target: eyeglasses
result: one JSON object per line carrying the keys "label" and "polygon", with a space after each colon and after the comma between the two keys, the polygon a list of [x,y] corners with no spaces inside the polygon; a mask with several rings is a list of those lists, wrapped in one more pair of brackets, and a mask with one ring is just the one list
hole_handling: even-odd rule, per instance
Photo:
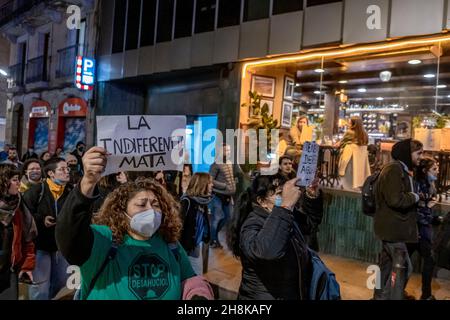
{"label": "eyeglasses", "polygon": [[66,172],[70,173],[71,169],[67,167],[61,167],[63,168],[59,168],[54,171],[57,171]]}

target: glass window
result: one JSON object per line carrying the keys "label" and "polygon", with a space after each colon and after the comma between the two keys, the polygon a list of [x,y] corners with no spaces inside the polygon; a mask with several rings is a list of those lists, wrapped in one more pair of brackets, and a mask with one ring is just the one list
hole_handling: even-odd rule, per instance
{"label": "glass window", "polygon": [[273,0],[273,13],[274,15],[297,11],[299,11],[303,9],[303,0]]}
{"label": "glass window", "polygon": [[216,0],[197,0],[196,10],[195,33],[200,33],[204,32],[213,31],[215,26],[215,18],[216,4]]}
{"label": "glass window", "polygon": [[139,35],[140,16],[141,6],[141,0],[128,0],[127,28],[126,35],[127,33],[126,42],[126,50],[137,49],[138,45]]}
{"label": "glass window", "polygon": [[141,40],[140,45],[141,47],[154,45],[155,22],[156,16],[156,0],[144,0],[143,3],[141,23]]}
{"label": "glass window", "polygon": [[218,24],[218,28],[230,26],[239,25],[240,23],[241,4],[241,0],[219,0]]}
{"label": "glass window", "polygon": [[163,42],[172,40],[172,30],[173,20],[174,0],[163,0],[159,2],[158,18],[157,37],[157,42]]}
{"label": "glass window", "polygon": [[126,17],[126,13],[127,1],[125,0],[115,0],[114,26],[113,38],[112,53],[122,52],[124,48],[124,37]]}
{"label": "glass window", "polygon": [[269,17],[270,4],[270,0],[244,0],[244,21],[249,21],[267,18]]}
{"label": "glass window", "polygon": [[306,0],[307,2],[307,7],[319,5],[331,3],[336,2],[343,2],[340,0]]}
{"label": "glass window", "polygon": [[192,35],[193,12],[194,6],[194,0],[178,0],[177,3],[176,8],[175,31],[175,38],[187,37]]}

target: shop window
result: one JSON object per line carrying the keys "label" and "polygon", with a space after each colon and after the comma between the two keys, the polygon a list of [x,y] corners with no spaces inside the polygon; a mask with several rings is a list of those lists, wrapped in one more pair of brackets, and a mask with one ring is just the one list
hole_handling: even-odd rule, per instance
{"label": "shop window", "polygon": [[241,0],[219,0],[218,17],[218,28],[226,27],[230,26],[239,25],[240,23],[241,4]]}
{"label": "shop window", "polygon": [[130,50],[137,49],[138,45],[139,35],[139,28],[140,20],[141,0],[128,0],[127,22],[126,41],[126,50]]}
{"label": "shop window", "polygon": [[320,5],[331,3],[338,2],[342,2],[342,0],[305,0],[307,1],[307,5],[306,6],[308,7]]}
{"label": "shop window", "polygon": [[158,43],[162,42],[171,41],[172,39],[173,14],[174,6],[174,0],[166,0],[162,1],[159,1],[158,17],[157,38],[156,42]]}
{"label": "shop window", "polygon": [[244,0],[244,21],[249,21],[267,18],[269,17],[270,5],[270,0]]}
{"label": "shop window", "polygon": [[156,0],[144,0],[142,9],[141,28],[140,45],[141,47],[154,45],[155,28],[156,10]]}
{"label": "shop window", "polygon": [[193,12],[194,6],[194,0],[178,0],[177,3],[176,8],[175,31],[175,38],[187,37],[192,35]]}
{"label": "shop window", "polygon": [[197,0],[196,11],[195,29],[195,33],[200,33],[204,32],[213,31],[215,26],[216,0]]}
{"label": "shop window", "polygon": [[124,37],[126,17],[126,13],[127,1],[125,0],[115,0],[114,26],[112,51],[113,55],[115,53],[122,52],[124,48]]}
{"label": "shop window", "polygon": [[299,11],[303,9],[303,0],[273,0],[273,12],[272,10],[273,15],[281,14],[290,12]]}

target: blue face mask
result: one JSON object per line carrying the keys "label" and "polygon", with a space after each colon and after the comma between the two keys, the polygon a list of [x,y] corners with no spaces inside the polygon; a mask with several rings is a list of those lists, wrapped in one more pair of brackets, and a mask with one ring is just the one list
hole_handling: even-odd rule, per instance
{"label": "blue face mask", "polygon": [[430,173],[428,173],[428,181],[431,182],[435,182],[437,179],[438,178]]}
{"label": "blue face mask", "polygon": [[67,182],[63,182],[62,180],[58,179],[52,179],[54,183],[60,186],[63,186],[67,184]]}
{"label": "blue face mask", "polygon": [[282,197],[278,195],[277,195],[275,199],[275,203],[273,204],[277,207],[280,207],[282,204]]}

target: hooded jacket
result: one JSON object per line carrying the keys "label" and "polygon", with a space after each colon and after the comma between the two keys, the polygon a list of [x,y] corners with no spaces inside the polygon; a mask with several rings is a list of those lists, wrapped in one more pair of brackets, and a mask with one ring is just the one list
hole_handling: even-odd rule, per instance
{"label": "hooded jacket", "polygon": [[181,216],[183,220],[183,228],[180,242],[186,252],[189,252],[196,248],[196,240],[199,236],[199,232],[197,223],[198,215],[202,215],[203,227],[203,233],[202,238],[203,242],[208,243],[210,239],[210,229],[208,217],[208,205],[212,199],[211,197],[192,197],[185,195],[183,195],[180,200],[181,204]]}
{"label": "hooded jacket", "polygon": [[409,171],[413,168],[410,145],[412,139],[408,139],[395,144],[392,150],[392,156],[394,160],[383,168],[375,185],[376,208],[376,212],[374,216],[374,230],[377,237],[384,241],[395,242],[416,243],[418,240],[418,231],[416,218],[419,196],[414,193],[413,181]]}

